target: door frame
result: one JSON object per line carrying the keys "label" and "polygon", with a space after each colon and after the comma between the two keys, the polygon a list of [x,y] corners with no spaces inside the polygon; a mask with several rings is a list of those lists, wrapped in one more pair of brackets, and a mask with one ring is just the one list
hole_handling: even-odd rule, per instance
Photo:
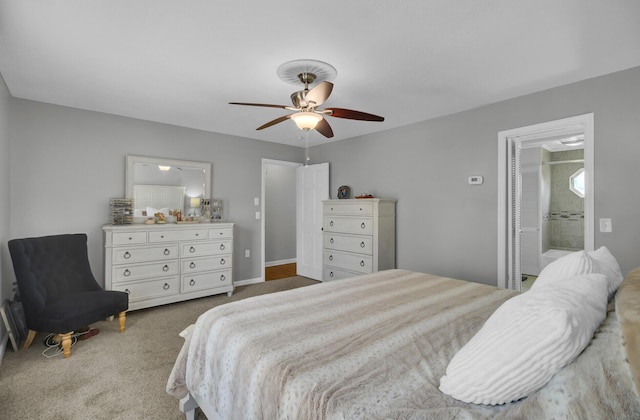
{"label": "door frame", "polygon": [[[519,289],[520,279],[513,279],[513,263],[516,255],[519,251],[519,242],[511,230],[514,222],[512,204],[515,199],[513,192],[513,172],[512,159],[514,148],[524,139],[544,138],[545,133],[556,132],[578,126],[582,126],[584,133],[584,158],[585,180],[584,215],[584,249],[590,251],[594,249],[594,198],[595,194],[594,183],[594,113],[589,113],[581,115],[498,132],[498,255],[497,286],[506,289]],[[514,245],[518,248],[514,251]]]}
{"label": "door frame", "polygon": [[296,168],[304,165],[299,162],[284,161],[265,158],[262,158],[261,175],[261,201],[260,205],[261,223],[261,269],[262,281],[266,281],[266,221],[265,212],[266,190],[266,169],[268,164],[292,167]]}

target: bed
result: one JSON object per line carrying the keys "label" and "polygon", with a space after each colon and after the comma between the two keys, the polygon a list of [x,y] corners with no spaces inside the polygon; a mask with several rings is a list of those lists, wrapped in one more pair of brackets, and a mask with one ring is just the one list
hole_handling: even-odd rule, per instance
{"label": "bed", "polygon": [[[403,270],[391,270],[247,299],[215,307],[200,316],[196,324],[185,330],[185,341],[167,383],[167,392],[179,399],[181,408],[188,418],[193,418],[195,408],[199,406],[209,419],[253,418],[257,419],[450,418],[480,419],[507,418],[640,418],[640,402],[636,386],[640,373],[640,268],[629,275],[607,307],[606,286],[603,313],[595,331],[587,332],[588,344],[575,359],[559,369],[542,387],[513,402],[490,404],[465,402],[440,390],[447,375],[453,376],[454,357],[474,342],[502,307],[526,294],[470,282]],[[483,349],[500,354],[497,368],[463,360],[485,376],[505,368],[498,376],[499,382],[538,356],[526,352],[536,344],[518,348],[526,340],[502,338],[493,335]],[[517,315],[510,328],[518,328],[519,313],[507,312],[507,316]],[[586,275],[595,284],[605,276]],[[515,375],[515,388],[523,381]],[[581,296],[579,306],[589,306]],[[483,350],[472,349],[473,358]],[[524,304],[517,304],[515,311],[520,311]]]}

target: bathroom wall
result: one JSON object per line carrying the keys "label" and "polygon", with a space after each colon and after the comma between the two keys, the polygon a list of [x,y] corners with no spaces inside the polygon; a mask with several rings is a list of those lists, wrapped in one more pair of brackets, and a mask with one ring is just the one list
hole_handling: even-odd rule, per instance
{"label": "bathroom wall", "polygon": [[[564,163],[550,164],[550,207],[549,215],[550,235],[550,247],[554,249],[571,250],[579,250],[584,249],[584,200],[569,189],[570,178],[575,172],[584,167],[584,163]],[[581,160],[584,156],[584,151],[580,149],[551,153],[551,162]]]}

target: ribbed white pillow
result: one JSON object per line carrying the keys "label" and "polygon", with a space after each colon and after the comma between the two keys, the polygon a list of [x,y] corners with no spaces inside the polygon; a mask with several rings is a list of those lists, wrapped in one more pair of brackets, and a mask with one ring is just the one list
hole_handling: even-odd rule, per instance
{"label": "ribbed white pillow", "polygon": [[585,251],[577,251],[559,258],[545,267],[541,272],[531,287],[532,290],[552,282],[554,282],[579,275],[593,273],[594,271],[595,262],[591,256]]}
{"label": "ribbed white pillow", "polygon": [[525,397],[542,387],[564,366],[574,360],[589,343],[596,329],[606,316],[607,294],[607,284],[604,274],[589,274],[574,277],[526,292],[507,301],[496,310],[480,330],[451,360],[440,383],[440,390],[456,399],[470,403],[493,405],[508,403]]}
{"label": "ribbed white pillow", "polygon": [[589,253],[589,255],[596,263],[596,267],[594,267],[594,272],[606,275],[608,285],[608,292],[610,297],[613,296],[619,287],[623,280],[623,276],[621,270],[617,261],[605,246],[602,246],[598,249]]}

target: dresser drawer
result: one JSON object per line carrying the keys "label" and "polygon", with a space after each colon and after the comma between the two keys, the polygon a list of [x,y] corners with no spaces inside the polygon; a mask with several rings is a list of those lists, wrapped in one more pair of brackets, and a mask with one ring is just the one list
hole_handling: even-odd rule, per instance
{"label": "dresser drawer", "polygon": [[138,232],[111,232],[112,244],[115,246],[120,245],[133,244],[131,245],[146,244],[147,242],[147,231],[140,231]]}
{"label": "dresser drawer", "polygon": [[207,240],[207,229],[202,228],[200,229],[167,230],[151,231],[149,233],[149,243],[168,242],[176,241],[197,240]]}
{"label": "dresser drawer", "polygon": [[349,215],[362,215],[369,216],[373,215],[373,206],[371,202],[365,202],[357,203],[350,202],[338,203],[335,202],[331,203],[324,203],[324,214]]}
{"label": "dresser drawer", "polygon": [[210,228],[208,234],[209,232],[209,239],[221,239],[232,238],[233,236],[233,227],[217,227],[215,228]]}
{"label": "dresser drawer", "polygon": [[232,285],[232,277],[231,268],[228,269],[182,276],[181,288],[181,292],[185,293],[207,289],[218,287]]}
{"label": "dresser drawer", "polygon": [[338,280],[352,277],[363,274],[361,273],[356,273],[339,269],[334,267],[329,267],[325,266],[323,269],[323,281],[327,281]]}
{"label": "dresser drawer", "polygon": [[133,280],[154,277],[177,275],[179,266],[177,258],[175,260],[144,264],[134,264],[114,266],[112,269],[112,279],[113,283],[126,282]]}
{"label": "dresser drawer", "polygon": [[178,257],[178,246],[174,244],[168,244],[170,245],[163,246],[136,248],[112,248],[112,260],[113,264],[126,264],[160,260],[169,259],[174,259]]}
{"label": "dresser drawer", "polygon": [[212,270],[224,268],[232,266],[232,254],[202,258],[183,258],[181,261],[182,274],[187,274]]}
{"label": "dresser drawer", "polygon": [[222,254],[228,254],[232,249],[232,240],[223,241],[202,243],[195,243],[183,244],[181,248],[181,257],[194,257],[211,255]]}
{"label": "dresser drawer", "polygon": [[349,253],[337,251],[325,250],[324,253],[323,264],[326,265],[335,267],[360,273],[371,273],[373,265],[372,257],[368,255]]}
{"label": "dresser drawer", "polygon": [[343,251],[354,252],[372,255],[373,245],[373,236],[346,235],[326,232],[324,234],[324,248]]}
{"label": "dresser drawer", "polygon": [[325,217],[323,221],[323,230],[326,232],[336,232],[354,234],[373,235],[373,222],[372,218],[362,217]]}
{"label": "dresser drawer", "polygon": [[148,299],[178,294],[180,291],[180,282],[178,276],[174,276],[155,280],[144,281],[140,281],[125,283],[114,284],[112,291],[113,290],[122,291],[129,294],[129,300],[130,304],[136,302]]}

